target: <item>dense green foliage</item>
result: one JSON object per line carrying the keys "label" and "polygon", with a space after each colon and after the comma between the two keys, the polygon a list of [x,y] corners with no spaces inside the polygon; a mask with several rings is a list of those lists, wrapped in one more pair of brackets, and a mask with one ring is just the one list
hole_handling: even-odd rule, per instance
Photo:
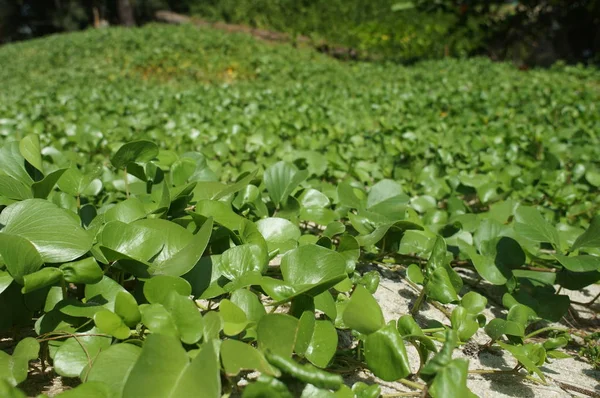
{"label": "dense green foliage", "polygon": [[485,36],[483,30],[475,18],[467,24],[459,26],[460,17],[451,12],[443,11],[422,11],[412,7],[401,12],[393,12],[394,7],[398,2],[393,0],[359,1],[348,1],[338,0],[325,2],[312,0],[294,1],[245,0],[241,1],[219,0],[212,0],[190,4],[190,13],[213,20],[221,20],[231,23],[241,23],[261,28],[309,36],[317,42],[324,41],[331,46],[347,46],[359,51],[361,57],[409,62],[416,60],[443,58],[445,56],[465,56],[481,49],[484,45]]}
{"label": "dense green foliage", "polygon": [[[41,355],[63,377],[78,377],[85,383],[63,396],[218,396],[237,389],[236,378],[242,370],[260,370],[261,376],[242,391],[244,397],[291,396],[290,388],[307,396],[376,397],[380,387],[356,383],[350,390],[334,372],[363,366],[385,381],[405,380],[414,369],[433,397],[472,395],[466,386],[468,361],[452,357],[452,351],[482,328],[490,338],[488,346],[510,351],[524,371],[543,382],[541,367],[548,358],[565,358],[566,329],[541,327],[562,317],[570,306],[569,296],[556,294],[556,286],[577,290],[600,280],[600,217],[596,217],[600,176],[598,134],[600,126],[598,70],[567,67],[525,72],[486,60],[424,62],[412,67],[341,63],[313,52],[259,43],[248,37],[186,27],[149,26],[142,29],[90,31],[1,47],[0,53],[0,250],[0,331],[33,327],[36,336],[22,339],[11,354],[0,352],[0,395],[20,394],[14,387],[27,378],[27,362]],[[387,323],[375,298],[380,274],[364,270],[369,263],[385,267],[407,279],[419,294],[411,313]],[[486,297],[464,289],[459,268],[475,270],[484,282],[502,288],[506,317],[485,319]],[[448,321],[431,327],[413,319],[425,300],[446,309]],[[352,330],[353,345],[339,350],[337,330]],[[422,365],[409,364],[405,343],[417,347]],[[551,329],[551,338],[537,340]]]}

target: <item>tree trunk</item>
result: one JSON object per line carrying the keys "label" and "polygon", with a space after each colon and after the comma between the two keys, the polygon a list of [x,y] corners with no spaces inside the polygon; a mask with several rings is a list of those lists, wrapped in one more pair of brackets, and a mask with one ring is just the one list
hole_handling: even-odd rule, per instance
{"label": "tree trunk", "polygon": [[128,27],[135,26],[135,19],[132,5],[130,0],[117,0],[117,4],[119,19],[121,24]]}

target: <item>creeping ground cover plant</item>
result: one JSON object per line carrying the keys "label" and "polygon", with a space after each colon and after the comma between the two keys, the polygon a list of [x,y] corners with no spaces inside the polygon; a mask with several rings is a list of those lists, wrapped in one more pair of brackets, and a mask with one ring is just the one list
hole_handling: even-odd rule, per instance
{"label": "creeping ground cover plant", "polygon": [[[596,295],[579,304],[564,292],[598,288],[600,277],[600,171],[598,70],[567,66],[525,72],[483,59],[435,61],[411,66],[339,62],[314,52],[205,29],[151,25],[137,29],[105,29],[52,37],[0,47],[0,307],[0,397],[31,396],[30,384],[41,375],[56,374],[66,383],[58,397],[379,397],[389,383],[402,386],[408,396],[471,397],[467,381],[474,374],[496,375],[541,385],[554,382],[548,364],[578,354],[598,367],[597,334],[577,330],[578,309],[597,312]],[[392,277],[411,288],[410,297],[394,291],[408,306],[392,312],[380,294]],[[486,368],[460,354],[472,346],[478,354],[506,357],[512,366]],[[436,308],[439,320],[429,319],[427,311]]]}
{"label": "creeping ground cover plant", "polygon": [[[555,285],[576,289],[599,280],[600,217],[591,219],[587,230],[568,240],[535,207],[504,201],[504,209],[484,215],[449,210],[449,220],[439,226],[418,214],[421,204],[410,199],[396,182],[384,179],[369,188],[342,181],[334,189],[323,192],[306,183],[310,172],[285,162],[243,173],[229,185],[203,179],[209,171],[200,153],[166,154],[153,142],[142,140],[125,143],[111,154],[107,163],[81,168],[67,161],[71,154],[55,150],[47,157],[36,134],[2,146],[0,234],[2,331],[33,325],[31,336],[21,339],[11,352],[0,355],[2,396],[22,396],[16,387],[27,378],[29,361],[38,358],[61,376],[80,379],[81,385],[63,395],[100,397],[187,396],[219,397],[224,393],[240,392],[244,397],[289,396],[376,397],[380,392],[378,384],[344,385],[341,374],[350,369],[366,368],[383,381],[397,381],[435,397],[473,396],[466,384],[469,362],[453,357],[453,350],[483,328],[490,341],[484,349],[506,349],[519,363],[512,373],[545,383],[540,366],[550,359],[569,356],[559,349],[569,342],[568,330],[554,327],[531,331],[530,325],[540,320],[558,321],[569,308],[569,296],[556,295]],[[377,272],[361,272],[370,261],[401,271],[420,293],[410,312],[386,323],[374,294],[381,278]],[[486,320],[487,297],[473,291],[463,294],[460,267],[473,268],[485,282],[503,287],[507,316]],[[446,324],[423,330],[414,317],[426,301],[436,305],[455,304]],[[241,388],[236,382],[250,370],[260,373]],[[339,335],[349,330],[352,343],[340,350]],[[410,362],[406,346],[413,346],[418,351],[418,363]],[[540,341],[531,337],[551,331],[553,337]]]}

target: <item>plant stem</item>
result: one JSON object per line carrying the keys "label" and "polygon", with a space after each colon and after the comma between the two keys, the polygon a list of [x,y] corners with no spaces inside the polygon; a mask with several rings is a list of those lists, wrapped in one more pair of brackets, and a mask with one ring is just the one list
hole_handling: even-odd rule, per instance
{"label": "plant stem", "polygon": [[65,278],[61,278],[60,284],[61,286],[63,298],[64,299],[62,300],[67,299],[68,293],[66,282],[64,279]]}
{"label": "plant stem", "polygon": [[423,329],[421,330],[425,333],[432,333],[444,331],[447,329],[443,327],[438,327],[440,328],[435,328]]}
{"label": "plant stem", "polygon": [[517,371],[514,369],[508,370],[504,370],[484,369],[478,369],[474,370],[469,370],[468,373],[471,374],[517,374]]}
{"label": "plant stem", "polygon": [[451,315],[446,308],[443,307],[440,303],[432,301],[429,301],[430,304],[440,311],[449,319],[451,318]]}
{"label": "plant stem", "polygon": [[130,197],[129,188],[128,176],[127,171],[127,167],[125,167],[124,170],[124,181],[126,192],[126,197],[128,198]]}
{"label": "plant stem", "polygon": [[421,289],[420,293],[411,310],[411,315],[413,316],[417,314],[421,306],[423,301],[425,298],[425,288]]}
{"label": "plant stem", "polygon": [[421,396],[422,393],[420,392],[402,392],[404,393],[385,394],[380,395],[385,398],[404,397],[414,397]]}
{"label": "plant stem", "polygon": [[415,382],[405,379],[399,379],[398,382],[408,387],[420,390],[423,390],[425,387],[425,385],[420,383]]}
{"label": "plant stem", "polygon": [[524,339],[525,340],[529,339],[537,335],[545,332],[552,331],[568,332],[570,330],[569,329],[554,327],[550,326],[548,327],[542,328],[535,331],[525,336]]}

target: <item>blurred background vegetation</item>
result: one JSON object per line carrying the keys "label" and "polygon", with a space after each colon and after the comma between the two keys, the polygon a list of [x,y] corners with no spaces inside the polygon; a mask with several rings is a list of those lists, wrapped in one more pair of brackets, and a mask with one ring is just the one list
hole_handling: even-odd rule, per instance
{"label": "blurred background vegetation", "polygon": [[600,0],[412,0],[125,0],[0,0],[0,43],[27,39],[54,33],[118,24],[127,26],[140,25],[154,20],[156,11],[168,10],[212,21],[221,21],[288,33],[293,38],[299,35],[308,36],[315,44],[352,48],[364,58],[405,63],[426,59],[486,55],[498,60],[511,60],[522,67],[551,65],[559,59],[568,63],[600,63]]}

